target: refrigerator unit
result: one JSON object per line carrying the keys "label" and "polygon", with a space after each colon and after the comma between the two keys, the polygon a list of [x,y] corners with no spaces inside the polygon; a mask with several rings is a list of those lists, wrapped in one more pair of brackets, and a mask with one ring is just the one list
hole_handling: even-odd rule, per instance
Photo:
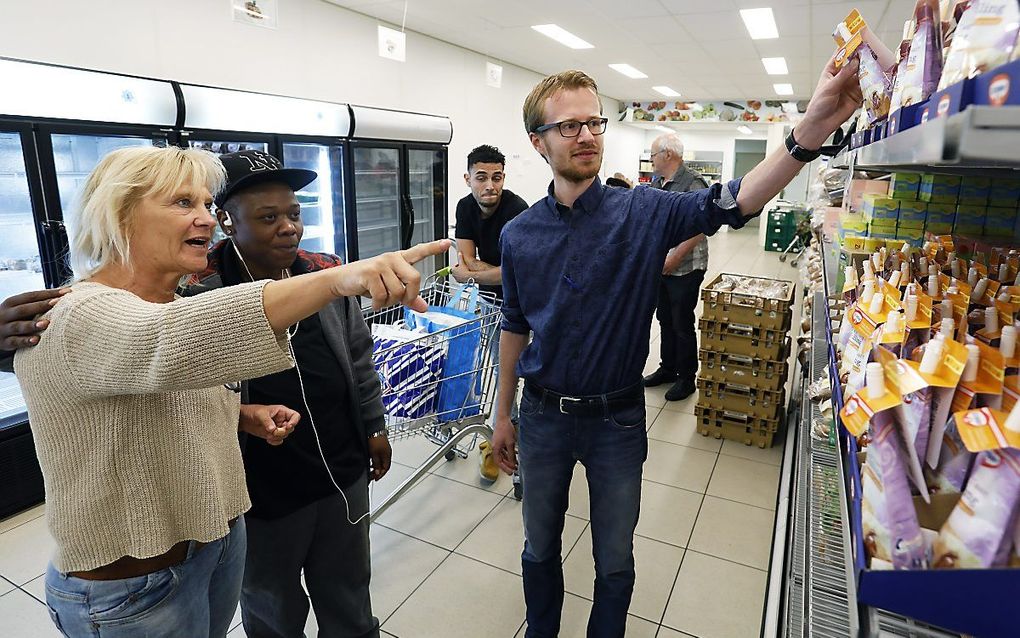
{"label": "refrigerator unit", "polygon": [[[319,178],[297,193],[305,229],[300,246],[307,251],[335,253],[348,262],[446,236],[447,145],[453,136],[449,118],[149,79],[0,58],[0,178],[0,299],[30,290],[61,285],[72,276],[66,260],[69,226],[75,222],[75,199],[90,171],[109,151],[127,146],[172,145],[200,147],[218,154],[247,149],[268,150],[289,167],[315,170]],[[43,490],[24,403],[14,375],[0,370],[0,479],[12,488],[0,495],[0,518],[42,500]],[[427,275],[446,265],[445,258],[431,258],[418,268]]]}
{"label": "refrigerator unit", "polygon": [[[0,246],[0,297],[62,284],[70,274],[65,257],[68,243],[64,225],[73,221],[73,202],[88,173],[107,152],[119,146],[165,144],[178,116],[175,95],[171,82],[0,59],[0,84],[6,88],[0,95],[0,232],[4,238]],[[43,500],[42,479],[26,414],[24,400],[13,374],[0,370],[0,479],[7,488],[0,496],[0,518]]]}
{"label": "refrigerator unit", "polygon": [[[446,233],[447,146],[452,138],[452,123],[446,118],[428,115],[352,106],[353,126],[349,151],[352,170],[348,172],[349,216],[355,218],[357,231],[353,249],[360,259],[390,251],[408,248],[412,245],[445,237]],[[416,266],[424,276],[430,275],[447,264],[431,256]]]}

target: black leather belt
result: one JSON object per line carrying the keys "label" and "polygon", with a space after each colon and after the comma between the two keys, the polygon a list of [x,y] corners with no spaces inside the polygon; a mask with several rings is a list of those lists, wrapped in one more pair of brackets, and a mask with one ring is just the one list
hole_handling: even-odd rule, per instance
{"label": "black leather belt", "polygon": [[530,393],[543,403],[545,407],[555,410],[560,413],[577,416],[604,416],[611,411],[644,403],[644,395],[643,384],[639,382],[621,390],[599,395],[571,396],[546,389],[531,381],[525,381],[525,391]]}

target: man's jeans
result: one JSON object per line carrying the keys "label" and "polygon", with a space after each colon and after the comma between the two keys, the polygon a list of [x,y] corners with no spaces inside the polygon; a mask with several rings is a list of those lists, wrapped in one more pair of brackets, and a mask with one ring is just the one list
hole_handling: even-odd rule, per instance
{"label": "man's jeans", "polygon": [[524,492],[523,505],[525,544],[522,560],[528,626],[526,638],[552,638],[558,635],[564,592],[561,550],[561,539],[573,468],[578,460],[585,467],[590,497],[590,512],[595,570],[594,601],[588,625],[588,638],[623,637],[634,584],[633,534],[638,520],[641,489],[642,467],[647,455],[644,404],[636,405],[595,417],[577,417],[560,413],[557,409],[544,405],[536,394],[526,388],[521,402],[519,436],[519,460]]}
{"label": "man's jeans", "polygon": [[138,577],[117,580],[101,581],[80,579],[58,571],[50,563],[45,578],[46,603],[53,621],[64,635],[75,637],[129,638],[140,636],[155,638],[186,636],[193,638],[220,638],[226,635],[239,602],[246,550],[245,518],[239,517],[227,536],[194,550],[195,544],[191,543],[185,561],[169,568]]}

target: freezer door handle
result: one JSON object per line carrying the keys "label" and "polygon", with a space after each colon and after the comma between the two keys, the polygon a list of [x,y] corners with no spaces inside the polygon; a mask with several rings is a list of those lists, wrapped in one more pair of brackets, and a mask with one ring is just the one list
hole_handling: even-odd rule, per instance
{"label": "freezer door handle", "polygon": [[401,227],[401,249],[406,249],[410,248],[414,230],[414,212],[413,203],[409,195],[402,195],[401,201],[402,201],[401,211],[403,217]]}

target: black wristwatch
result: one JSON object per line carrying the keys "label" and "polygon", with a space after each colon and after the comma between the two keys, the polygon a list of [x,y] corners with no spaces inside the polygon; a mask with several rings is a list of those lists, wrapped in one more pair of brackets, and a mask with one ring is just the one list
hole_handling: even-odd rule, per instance
{"label": "black wristwatch", "polygon": [[818,158],[821,154],[820,149],[816,150],[808,150],[798,144],[794,137],[792,129],[785,141],[787,150],[792,157],[800,162],[809,163]]}

